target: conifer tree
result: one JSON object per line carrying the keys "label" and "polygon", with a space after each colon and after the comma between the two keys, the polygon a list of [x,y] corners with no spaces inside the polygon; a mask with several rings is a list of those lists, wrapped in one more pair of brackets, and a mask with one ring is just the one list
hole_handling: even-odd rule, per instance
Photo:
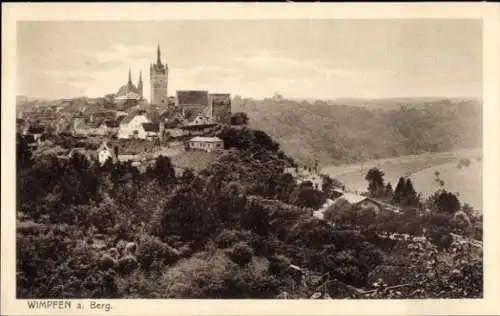
{"label": "conifer tree", "polygon": [[395,190],[394,192],[394,196],[393,200],[395,203],[399,203],[401,202],[406,190],[406,183],[404,177],[400,177]]}

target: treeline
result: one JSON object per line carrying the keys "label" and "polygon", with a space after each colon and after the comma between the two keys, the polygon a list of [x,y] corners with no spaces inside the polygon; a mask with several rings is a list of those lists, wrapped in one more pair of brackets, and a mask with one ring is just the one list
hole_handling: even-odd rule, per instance
{"label": "treeline", "polygon": [[301,160],[310,160],[317,159],[324,163],[350,163],[365,160],[429,152],[437,152],[448,151],[459,148],[474,148],[481,147],[482,137],[482,114],[480,101],[467,100],[453,103],[447,100],[429,102],[423,100],[420,105],[407,105],[370,108],[366,107],[335,105],[320,101],[311,102],[303,101],[266,99],[260,100],[236,98],[233,102],[233,110],[248,113],[251,127],[263,130],[279,142],[287,153]]}
{"label": "treeline", "polygon": [[[390,248],[368,229],[340,230],[325,221],[312,217],[312,211],[322,205],[336,181],[325,178],[322,191],[312,187],[311,183],[296,183],[292,176],[284,172],[285,168],[294,166],[293,160],[286,156],[275,141],[265,133],[243,127],[223,129],[218,136],[224,139],[227,150],[218,161],[199,173],[188,170],[177,176],[168,157],[160,157],[146,172],[141,173],[129,163],[93,164],[78,154],[66,161],[51,157],[33,159],[28,146],[18,137],[17,149],[18,165],[17,282],[17,298],[273,298],[285,291],[293,291],[298,297],[309,297],[316,289],[303,286],[290,269],[290,263],[319,274],[327,273],[336,280],[360,288],[371,288],[375,270],[386,262]],[[476,297],[482,293],[482,284],[466,287],[465,276],[478,282],[477,263],[468,271],[451,261],[438,267],[447,273],[442,280],[451,281],[442,285],[424,273],[414,277],[424,292],[403,292],[399,297]],[[424,268],[426,251],[407,248],[391,260],[404,263],[411,254],[420,268]],[[332,288],[330,293],[335,297],[351,297],[349,293],[341,293]],[[460,274],[453,279],[450,272],[455,270]],[[392,295],[379,293],[385,297]]]}

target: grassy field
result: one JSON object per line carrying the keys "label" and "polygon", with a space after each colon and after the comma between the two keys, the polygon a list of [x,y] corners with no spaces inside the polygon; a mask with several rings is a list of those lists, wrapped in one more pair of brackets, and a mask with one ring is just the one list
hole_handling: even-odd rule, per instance
{"label": "grassy field", "polygon": [[196,171],[200,171],[206,167],[210,164],[216,161],[220,154],[221,153],[215,152],[210,153],[202,151],[194,150],[185,151],[177,155],[171,156],[170,158],[174,166],[179,169],[191,168]]}
{"label": "grassy field", "polygon": [[[437,182],[435,172],[439,172],[439,179],[444,181],[444,188],[452,192],[458,192],[460,196],[460,200],[467,203],[480,210],[482,209],[482,163],[475,160],[480,156],[480,150],[464,150],[446,153],[432,153],[394,158],[369,161],[361,164],[334,166],[324,167],[323,172],[337,179],[346,185],[349,189],[361,192],[366,191],[368,183],[364,178],[369,169],[373,167],[377,167],[385,173],[384,179],[395,187],[400,176],[408,176],[412,179],[415,189],[422,194],[424,198],[428,196],[440,188],[439,182]],[[459,159],[470,156],[472,163],[469,167],[459,168],[457,166]]]}

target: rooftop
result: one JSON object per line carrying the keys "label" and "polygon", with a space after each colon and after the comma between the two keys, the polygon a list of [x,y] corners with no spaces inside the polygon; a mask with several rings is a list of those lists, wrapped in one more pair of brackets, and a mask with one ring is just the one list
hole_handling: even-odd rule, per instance
{"label": "rooftop", "polygon": [[188,90],[186,91],[177,91],[177,95],[178,103],[180,106],[185,105],[201,105],[208,106],[208,99],[209,101],[208,95],[208,91],[192,90]]}
{"label": "rooftop", "polygon": [[142,125],[145,131],[150,132],[159,132],[159,124],[157,123],[143,123]]}
{"label": "rooftop", "polygon": [[344,193],[342,196],[338,197],[335,201],[342,199],[345,200],[351,204],[356,204],[361,202],[366,199],[368,199],[368,197],[351,193]]}
{"label": "rooftop", "polygon": [[198,136],[193,138],[189,140],[193,142],[222,142],[222,140],[220,138],[216,137],[202,137]]}

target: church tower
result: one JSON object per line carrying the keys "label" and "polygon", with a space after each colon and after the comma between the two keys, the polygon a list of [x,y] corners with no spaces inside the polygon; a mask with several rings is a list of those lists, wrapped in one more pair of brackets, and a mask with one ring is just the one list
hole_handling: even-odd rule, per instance
{"label": "church tower", "polygon": [[141,98],[145,97],[143,95],[143,86],[142,75],[142,71],[140,71],[139,76],[139,78],[137,86],[138,93],[141,97]]}
{"label": "church tower", "polygon": [[168,105],[168,66],[166,61],[164,65],[161,60],[161,53],[159,44],[158,43],[157,52],[157,58],[156,63],[150,65],[150,87],[151,91],[150,96],[150,103],[154,105]]}
{"label": "church tower", "polygon": [[134,90],[134,88],[131,77],[131,70],[129,67],[128,79],[126,93],[133,92]]}

